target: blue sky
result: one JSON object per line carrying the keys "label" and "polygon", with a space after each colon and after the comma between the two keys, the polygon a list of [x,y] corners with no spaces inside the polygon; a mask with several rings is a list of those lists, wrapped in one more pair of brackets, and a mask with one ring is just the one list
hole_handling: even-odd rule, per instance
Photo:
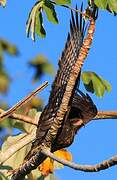
{"label": "blue sky", "polygon": [[[61,8],[57,8],[58,16],[60,22],[59,25],[55,25],[48,23],[45,18],[45,26],[47,33],[47,37],[44,39],[39,39],[34,43],[30,38],[26,38],[25,27],[27,18],[30,11],[35,2],[34,0],[27,1],[21,0],[19,1],[8,1],[5,9],[0,8],[0,20],[1,24],[0,29],[0,38],[3,38],[16,45],[19,49],[20,53],[18,57],[11,57],[5,54],[5,67],[7,71],[10,75],[12,80],[12,84],[10,87],[10,91],[8,95],[4,97],[11,106],[26,95],[33,89],[39,85],[46,80],[50,81],[49,82],[49,86],[39,95],[44,99],[45,103],[47,103],[52,81],[54,77],[44,76],[40,81],[34,85],[31,84],[31,78],[34,73],[32,69],[27,68],[27,62],[38,54],[43,54],[48,57],[49,61],[54,65],[55,69],[57,69],[57,63],[60,56],[66,40],[67,34],[69,30],[69,25],[70,13],[68,10]],[[106,93],[104,97],[100,99],[94,96],[96,95],[91,95],[93,99],[99,110],[117,110],[117,87],[116,83],[117,61],[117,44],[116,46],[117,38],[116,34],[117,28],[117,18],[106,12],[100,11],[96,26],[96,30],[94,39],[93,44],[87,59],[84,66],[83,65],[83,70],[89,70],[94,71],[110,82],[112,86],[112,90],[110,93]],[[93,122],[89,123],[85,128],[82,128],[76,137],[73,145],[68,149],[72,152],[74,161],[79,163],[86,164],[94,164],[106,159],[114,155],[116,155],[117,151],[116,131],[117,125],[117,120],[102,120],[104,121]],[[61,170],[56,170],[56,175],[59,180],[69,180],[73,179],[86,180],[115,180],[117,175],[116,166],[107,170],[96,173],[85,173],[73,170],[69,168],[65,168]],[[79,7],[81,2],[80,0],[79,0]],[[74,0],[74,4],[76,3]]]}

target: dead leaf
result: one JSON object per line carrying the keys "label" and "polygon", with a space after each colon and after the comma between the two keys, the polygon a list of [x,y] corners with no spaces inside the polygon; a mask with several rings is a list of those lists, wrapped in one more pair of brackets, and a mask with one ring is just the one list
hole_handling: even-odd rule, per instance
{"label": "dead leaf", "polygon": [[[53,160],[49,158],[47,158],[39,167],[39,169],[41,172],[43,176],[48,176],[49,173],[53,173],[54,169],[59,169],[64,167],[61,163],[57,163],[59,162]],[[60,149],[62,150],[59,150],[53,153],[54,155],[62,159],[70,161],[72,160],[72,154],[66,150],[64,149]]]}

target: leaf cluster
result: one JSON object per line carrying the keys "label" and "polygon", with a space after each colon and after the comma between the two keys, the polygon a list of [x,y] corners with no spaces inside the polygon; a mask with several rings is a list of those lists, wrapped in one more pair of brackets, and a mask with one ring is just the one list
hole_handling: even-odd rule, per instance
{"label": "leaf cluster", "polygon": [[[35,5],[33,7],[29,15],[27,22],[26,28],[27,36],[29,37],[31,31],[31,37],[35,42],[35,35],[42,37],[40,38],[45,38],[46,36],[46,31],[44,27],[43,18],[43,14],[45,13],[48,20],[49,21],[55,24],[58,24],[59,22],[57,15],[57,13],[55,9],[55,6],[59,6],[58,5],[65,8],[72,9],[71,4],[72,1],[70,0],[58,0],[54,1],[46,0],[39,0],[41,1],[37,1]],[[116,14],[117,12],[117,1],[115,0],[93,0],[95,1],[91,1],[100,9],[107,10],[108,12]],[[89,0],[86,1],[89,2]]]}

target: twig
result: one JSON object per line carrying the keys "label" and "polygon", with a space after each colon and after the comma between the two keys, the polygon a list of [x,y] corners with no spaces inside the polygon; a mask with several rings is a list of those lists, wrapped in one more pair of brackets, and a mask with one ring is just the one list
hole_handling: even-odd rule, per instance
{"label": "twig", "polygon": [[1,114],[0,115],[0,121],[4,118],[8,117],[21,107],[21,106],[25,104],[29,101],[41,91],[46,87],[47,87],[48,83],[47,80],[45,83],[40,86],[35,90],[27,96],[22,100],[20,101],[11,108],[10,109],[6,111]]}
{"label": "twig", "polygon": [[[37,126],[38,122],[34,122],[34,119],[28,116],[20,114],[13,113],[13,114],[9,116],[9,118],[22,121],[33,125]],[[6,112],[4,110],[0,109],[0,113]],[[40,113],[41,115],[41,112]]]}
{"label": "twig", "polygon": [[[117,111],[98,111],[98,114],[91,120],[97,120],[112,119],[117,119]],[[20,114],[13,113],[13,114],[8,117],[10,118],[22,121],[36,126],[38,125],[38,122],[34,122],[34,119],[28,116]],[[0,109],[0,113],[6,112],[4,110]],[[41,112],[40,113],[41,115]]]}
{"label": "twig", "polygon": [[77,170],[83,171],[86,172],[97,172],[101,170],[108,169],[110,167],[111,167],[115,165],[117,165],[117,156],[114,156],[107,160],[101,162],[101,163],[94,165],[84,165],[76,164],[76,163],[65,160],[59,158],[54,155],[50,151],[46,150],[42,150],[41,152],[48,157],[49,157],[58,162],[64,165],[74,169]]}
{"label": "twig", "polygon": [[117,119],[117,111],[98,111],[98,113],[94,119],[92,120],[106,119]]}

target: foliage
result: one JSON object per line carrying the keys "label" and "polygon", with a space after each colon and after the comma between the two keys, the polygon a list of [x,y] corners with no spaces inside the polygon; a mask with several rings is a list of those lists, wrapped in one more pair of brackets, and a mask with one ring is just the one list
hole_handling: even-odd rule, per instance
{"label": "foliage", "polygon": [[102,97],[103,97],[105,92],[105,91],[110,92],[111,88],[111,85],[108,83],[110,82],[108,82],[94,72],[88,71],[84,71],[86,72],[83,72],[81,77],[82,77],[83,82],[86,89],[88,91],[92,93],[94,93],[97,95],[95,96]]}
{"label": "foliage", "polygon": [[[57,17],[57,13],[55,9],[55,6],[59,5],[64,7],[69,8],[70,5],[71,7],[71,0],[58,0],[54,1],[46,0],[39,0],[41,1],[37,1],[33,7],[30,13],[27,21],[27,25],[26,29],[27,35],[29,38],[29,33],[31,30],[31,37],[35,42],[35,34],[41,37],[42,38],[46,37],[46,32],[44,28],[43,19],[43,12],[45,12],[48,20],[49,21],[55,24],[58,24],[59,22]],[[108,10],[110,12],[116,14],[117,12],[117,1],[115,0],[94,0],[95,5],[99,8],[104,10]]]}
{"label": "foliage", "polygon": [[6,73],[3,60],[4,60],[4,53],[8,53],[10,55],[14,56],[18,55],[18,50],[15,45],[12,44],[5,40],[1,39],[0,40],[0,93],[4,94],[8,92],[9,82],[10,84],[10,78],[8,74]]}
{"label": "foliage", "polygon": [[9,54],[9,55],[13,55],[14,56],[18,55],[18,50],[16,46],[3,39],[0,39],[0,60],[3,60],[3,53],[5,53],[5,52]]}
{"label": "foliage", "polygon": [[0,6],[1,4],[4,8],[6,5],[6,0],[0,0]]}
{"label": "foliage", "polygon": [[117,1],[115,0],[96,0],[94,1],[97,6],[98,7],[102,9],[107,10],[112,13],[117,13]]}
{"label": "foliage", "polygon": [[29,65],[34,68],[35,68],[35,74],[33,80],[33,82],[35,82],[41,78],[41,76],[42,76],[46,73],[50,74],[51,75],[55,74],[54,73],[54,69],[52,64],[48,63],[48,59],[42,55],[39,55],[37,56],[29,62]]}
{"label": "foliage", "polygon": [[[5,95],[9,92],[9,88],[11,81],[10,75],[6,72],[4,64],[4,54],[6,53],[11,56],[17,56],[18,54],[18,50],[16,46],[3,39],[0,39],[0,94]],[[8,118],[6,119],[1,123],[0,124],[0,131],[3,131],[5,127],[6,129],[7,127],[8,133],[7,135],[11,132],[12,126],[11,120],[10,122]],[[8,104],[0,97],[0,108],[4,109],[5,111],[8,107]],[[4,140],[4,137],[3,138]]]}

